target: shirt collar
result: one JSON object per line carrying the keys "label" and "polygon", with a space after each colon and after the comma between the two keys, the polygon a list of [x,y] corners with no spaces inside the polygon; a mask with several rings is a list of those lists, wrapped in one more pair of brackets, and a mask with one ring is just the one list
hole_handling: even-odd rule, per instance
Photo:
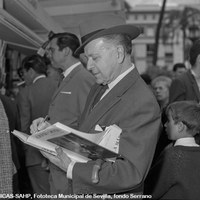
{"label": "shirt collar", "polygon": [[132,66],[129,68],[124,72],[118,76],[115,80],[108,84],[108,87],[110,91],[118,82],[119,82],[131,71],[135,68],[135,66],[132,62]]}
{"label": "shirt collar", "polygon": [[194,137],[188,137],[186,138],[181,138],[177,140],[176,141],[174,145],[175,146],[199,146],[195,141]]}
{"label": "shirt collar", "polygon": [[197,73],[194,73],[196,72],[191,69],[191,74],[196,78],[194,79],[199,79],[200,78],[199,74],[198,76]]}
{"label": "shirt collar", "polygon": [[195,78],[197,76],[195,72],[191,69],[191,73]]}
{"label": "shirt collar", "polygon": [[74,64],[67,69],[63,72],[64,77],[67,77],[73,69],[77,67],[77,66],[81,64],[81,62],[78,62]]}
{"label": "shirt collar", "polygon": [[34,84],[38,79],[42,78],[46,78],[46,76],[44,75],[40,75],[36,77],[33,81]]}

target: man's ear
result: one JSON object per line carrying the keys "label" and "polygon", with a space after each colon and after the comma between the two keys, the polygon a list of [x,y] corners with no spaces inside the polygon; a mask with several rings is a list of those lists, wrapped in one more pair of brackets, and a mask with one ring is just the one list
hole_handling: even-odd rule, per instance
{"label": "man's ear", "polygon": [[29,71],[28,72],[32,78],[35,74],[35,70],[33,68],[29,68]]}
{"label": "man's ear", "polygon": [[64,51],[65,56],[67,56],[71,53],[71,49],[68,47],[66,47],[63,49]]}
{"label": "man's ear", "polygon": [[117,54],[118,62],[121,63],[124,61],[125,55],[125,51],[123,46],[122,45],[118,45],[117,48]]}
{"label": "man's ear", "polygon": [[38,74],[33,68],[30,68],[30,75],[33,80]]}

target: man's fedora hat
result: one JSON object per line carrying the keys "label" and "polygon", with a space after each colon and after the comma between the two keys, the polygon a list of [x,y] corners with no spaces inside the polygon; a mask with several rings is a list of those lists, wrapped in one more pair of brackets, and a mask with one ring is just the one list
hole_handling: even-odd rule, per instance
{"label": "man's fedora hat", "polygon": [[117,34],[127,34],[130,38],[132,40],[139,36],[140,32],[141,32],[139,28],[135,26],[131,25],[125,24],[125,20],[122,16],[111,14],[105,14],[103,15],[97,15],[86,21],[80,25],[80,33],[82,45],[75,51],[76,56],[77,55],[84,52],[83,51],[84,47],[91,41],[106,35]]}

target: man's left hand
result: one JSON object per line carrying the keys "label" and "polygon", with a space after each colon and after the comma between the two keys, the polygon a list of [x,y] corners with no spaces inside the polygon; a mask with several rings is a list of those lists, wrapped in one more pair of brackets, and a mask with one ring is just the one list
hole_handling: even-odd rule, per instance
{"label": "man's left hand", "polygon": [[67,172],[68,167],[71,162],[71,159],[67,156],[68,155],[64,153],[61,147],[57,147],[59,148],[56,148],[57,156],[52,155],[43,151],[41,151],[42,155],[45,157],[51,162],[57,166],[64,171]]}

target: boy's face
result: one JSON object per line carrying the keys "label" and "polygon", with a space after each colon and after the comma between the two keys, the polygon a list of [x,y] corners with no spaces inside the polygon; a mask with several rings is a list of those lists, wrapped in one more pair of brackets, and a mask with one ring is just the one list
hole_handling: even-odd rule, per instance
{"label": "boy's face", "polygon": [[178,123],[175,123],[175,122],[172,117],[170,110],[167,117],[168,119],[168,120],[165,124],[166,131],[168,136],[168,139],[173,140],[178,140],[176,139],[180,138],[178,128]]}

